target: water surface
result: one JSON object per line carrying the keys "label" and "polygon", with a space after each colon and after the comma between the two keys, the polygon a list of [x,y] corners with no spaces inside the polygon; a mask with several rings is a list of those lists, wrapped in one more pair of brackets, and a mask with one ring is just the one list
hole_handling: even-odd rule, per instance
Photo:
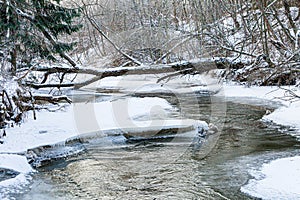
{"label": "water surface", "polygon": [[[253,199],[240,191],[240,187],[250,179],[249,170],[259,168],[262,164],[274,159],[298,154],[300,144],[297,139],[287,134],[289,130],[283,127],[266,124],[260,120],[265,113],[266,105],[252,105],[242,104],[220,99],[216,101],[207,96],[198,96],[195,104],[195,95],[191,96],[187,95],[182,98],[165,95],[160,96],[165,98],[180,110],[180,114],[173,113],[170,118],[188,118],[204,120],[215,124],[222,125],[222,133],[216,145],[208,155],[204,156],[194,149],[192,145],[179,142],[171,138],[165,139],[128,141],[122,136],[103,138],[83,144],[86,150],[79,155],[67,159],[54,162],[47,166],[38,169],[30,186],[22,195],[16,195],[17,199],[132,199]],[[216,111],[215,107],[226,106],[226,114]]]}

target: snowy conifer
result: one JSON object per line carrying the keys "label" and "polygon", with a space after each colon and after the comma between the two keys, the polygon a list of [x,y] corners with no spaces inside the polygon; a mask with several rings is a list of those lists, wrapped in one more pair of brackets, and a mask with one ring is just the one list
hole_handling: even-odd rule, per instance
{"label": "snowy conifer", "polygon": [[74,23],[74,19],[80,15],[80,9],[75,9],[67,8],[61,5],[61,0],[49,1],[51,0],[4,0],[0,2],[0,56],[2,63],[2,68],[9,63],[12,74],[15,74],[17,68],[19,67],[31,65],[34,59],[39,59],[56,60],[55,54],[66,58],[65,52],[71,50],[75,43],[67,43],[58,39],[63,34],[70,34],[79,30],[81,26]]}

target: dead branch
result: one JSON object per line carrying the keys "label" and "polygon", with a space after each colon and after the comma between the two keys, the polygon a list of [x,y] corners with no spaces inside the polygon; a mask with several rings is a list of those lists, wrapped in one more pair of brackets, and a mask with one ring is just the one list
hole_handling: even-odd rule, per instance
{"label": "dead branch", "polygon": [[189,61],[185,61],[168,64],[146,65],[139,66],[133,67],[124,67],[112,68],[100,69],[78,68],[54,67],[35,67],[32,71],[46,72],[47,76],[52,73],[61,73],[88,74],[96,76],[84,82],[74,83],[72,82],[68,83],[64,83],[44,84],[43,80],[41,84],[24,82],[23,85],[29,86],[36,89],[53,87],[62,88],[69,87],[78,89],[82,87],[90,84],[107,77],[127,75],[149,74],[170,73],[177,75],[189,73],[201,73],[216,69],[234,68],[236,69],[244,67],[248,63],[240,61],[241,62],[233,62],[229,59],[225,58],[212,58],[208,59],[200,59]]}
{"label": "dead branch", "polygon": [[300,99],[300,96],[296,94],[296,93],[289,89],[284,88],[279,86],[279,88],[286,91],[291,97],[298,98]]}
{"label": "dead branch", "polygon": [[99,25],[98,25],[96,21],[88,16],[87,17],[87,18],[90,22],[93,27],[110,43],[117,51],[128,59],[135,63],[135,64],[139,65],[143,64],[142,63],[129,55],[124,52],[115,44],[114,43],[101,29]]}
{"label": "dead branch", "polygon": [[35,121],[36,119],[36,115],[35,102],[34,98],[31,91],[29,91],[30,96],[31,100],[32,104],[31,102],[33,111],[33,117]]}

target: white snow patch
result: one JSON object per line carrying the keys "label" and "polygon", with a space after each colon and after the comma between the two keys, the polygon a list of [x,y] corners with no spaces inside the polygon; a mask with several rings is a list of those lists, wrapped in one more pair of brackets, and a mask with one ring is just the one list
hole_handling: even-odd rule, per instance
{"label": "white snow patch", "polygon": [[31,177],[27,175],[29,173],[34,171],[28,163],[26,157],[18,155],[8,154],[0,154],[0,168],[13,170],[19,173],[16,177],[13,178],[0,181],[0,199],[5,199],[7,195],[6,196],[7,193],[19,190],[24,186],[28,184],[31,178]]}
{"label": "white snow patch", "polygon": [[5,180],[0,182],[0,190],[1,188],[10,187],[16,187],[20,188],[20,187],[25,185],[29,183],[30,178],[25,174],[22,173],[13,178]]}
{"label": "white snow patch", "polygon": [[[127,94],[134,93],[166,93],[170,94],[185,93],[192,93],[200,91],[209,91],[214,92],[219,89],[221,85],[217,83],[215,79],[213,79],[206,75],[197,75],[193,76],[187,75],[170,79],[161,80],[158,84],[157,81],[158,79],[166,75],[161,74],[159,75],[128,75],[120,77],[108,77],[87,86],[84,88],[93,90],[98,89],[113,89],[118,90]],[[219,87],[214,87],[217,85]],[[211,81],[214,80],[214,82]]]}
{"label": "white snow patch", "polygon": [[264,164],[260,171],[253,171],[252,174],[255,178],[250,180],[249,183],[241,188],[241,191],[250,195],[256,197],[264,199],[300,199],[300,192],[299,188],[300,184],[300,156],[292,157],[280,159],[273,161],[268,164]]}
{"label": "white snow patch", "polygon": [[278,99],[275,98],[283,97],[285,93],[285,91],[283,90],[281,90],[277,87],[268,86],[264,87],[258,86],[253,86],[249,87],[245,86],[229,84],[223,85],[225,97],[249,97],[261,99],[268,100],[280,101],[282,103],[287,104],[287,102],[281,101]]}
{"label": "white snow patch", "polygon": [[31,167],[28,163],[26,157],[18,155],[10,154],[0,154],[0,168],[11,169],[20,173],[28,173],[32,172],[32,168]]}
{"label": "white snow patch", "polygon": [[63,111],[52,112],[44,111],[37,112],[37,120],[32,119],[31,113],[27,113],[30,115],[26,123],[22,123],[20,127],[9,128],[6,130],[7,134],[4,140],[4,144],[0,145],[0,153],[22,153],[32,148],[44,145],[54,144],[66,141],[70,138],[76,137],[82,134],[101,132],[103,130],[113,129],[125,127],[134,127],[138,128],[138,124],[135,124],[138,119],[143,115],[143,119],[152,120],[161,118],[164,121],[168,111],[174,109],[166,100],[159,98],[127,98],[109,102],[103,102],[95,103],[91,102],[83,103],[75,103],[68,107]]}

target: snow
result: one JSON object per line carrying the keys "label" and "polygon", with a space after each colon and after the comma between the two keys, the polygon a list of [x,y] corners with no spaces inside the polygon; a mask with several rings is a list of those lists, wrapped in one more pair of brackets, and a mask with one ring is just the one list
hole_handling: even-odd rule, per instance
{"label": "snow", "polygon": [[167,79],[160,82],[156,82],[159,78],[164,76],[164,74],[158,75],[127,75],[120,77],[107,77],[84,88],[90,90],[112,89],[120,92],[132,94],[150,93],[155,94],[159,93],[164,94],[175,94],[190,93],[194,93],[198,91],[210,91],[215,92],[220,89],[221,85],[217,83],[211,82],[213,80],[204,75],[196,75],[194,76],[186,75],[179,78]]}
{"label": "snow", "polygon": [[250,87],[238,85],[237,85],[228,84],[223,86],[225,95],[225,97],[245,97],[250,98],[248,97],[262,99],[267,100],[271,100],[278,101],[280,100],[276,100],[276,98],[284,96],[285,91],[278,89],[278,87],[267,86],[265,87],[252,86]]}
{"label": "snow", "polygon": [[2,89],[6,89],[5,90],[8,94],[9,95],[13,94],[14,92],[15,94],[16,89],[20,88],[19,87],[17,82],[16,81],[9,78],[3,78],[1,75],[0,78],[0,87],[1,91]]}
{"label": "snow", "polygon": [[11,169],[12,169],[15,171],[22,173],[27,173],[32,172],[32,168],[31,167],[28,163],[26,157],[18,155],[10,154],[0,154],[0,160],[1,160],[0,164],[0,168]]}
{"label": "snow", "polygon": [[[12,199],[10,195],[12,193],[21,193],[24,187],[31,183],[30,182],[30,181],[32,178],[25,174],[22,173],[13,178],[0,182],[0,199],[3,200],[10,200]],[[15,199],[14,197],[13,199]]]}
{"label": "snow", "polygon": [[258,171],[253,171],[252,174],[255,178],[250,180],[249,183],[241,188],[241,191],[255,197],[265,199],[300,199],[300,156],[293,157],[280,159],[279,159],[263,165],[262,169]]}
{"label": "snow", "polygon": [[22,173],[13,178],[5,180],[1,182],[0,183],[0,189],[3,188],[8,187],[12,187],[14,186],[19,187],[21,185],[25,185],[29,183],[29,181],[27,177],[26,178],[26,174]]}
{"label": "snow", "polygon": [[[300,156],[290,157],[278,159],[264,165],[259,169],[250,171],[250,173],[254,178],[250,179],[248,183],[241,187],[241,191],[253,197],[265,199],[300,199]],[[224,85],[224,92],[227,99],[232,100],[241,101],[245,96],[248,100],[250,98],[263,100],[273,104],[277,102],[281,105],[272,113],[264,116],[262,120],[270,121],[277,124],[293,127],[297,129],[295,136],[300,139],[300,100],[290,98],[290,94],[285,89],[292,90],[296,95],[300,96],[300,89],[292,86],[281,89],[277,87],[248,87],[232,84]],[[289,101],[285,100],[289,99]]]}
{"label": "snow", "polygon": [[[30,112],[26,122],[19,127],[10,128],[6,129],[7,135],[4,140],[4,144],[0,145],[0,153],[23,153],[32,148],[50,144],[55,144],[80,135],[83,134],[99,132],[106,130],[127,127],[138,127],[135,121],[141,116],[143,116],[144,120],[154,120],[151,118],[162,116],[164,121],[167,112],[172,110],[173,108],[166,100],[159,98],[127,98],[110,102],[108,101],[96,103],[92,102],[82,103],[75,103],[68,107],[62,111],[53,112],[43,111],[37,112],[37,120],[33,120]],[[143,122],[144,126],[150,122]]]}
{"label": "snow", "polygon": [[[272,113],[263,117],[264,120],[271,121],[277,124],[285,125],[286,126],[290,126],[295,128],[300,132],[300,101],[292,103],[290,105],[286,107],[282,107],[276,110]],[[299,137],[300,139],[300,135],[296,135]]]}

